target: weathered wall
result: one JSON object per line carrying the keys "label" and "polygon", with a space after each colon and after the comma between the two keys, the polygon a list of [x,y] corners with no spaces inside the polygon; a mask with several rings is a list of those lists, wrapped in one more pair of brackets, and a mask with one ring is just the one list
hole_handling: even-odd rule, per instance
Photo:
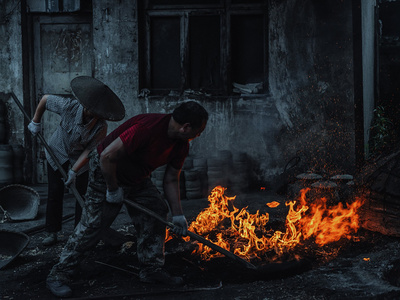
{"label": "weathered wall", "polygon": [[[126,110],[126,119],[143,111],[142,106],[137,100],[138,82],[138,73],[137,24],[137,18],[136,1],[120,0],[121,1],[103,0],[93,1],[93,34],[95,65],[95,77],[107,83],[121,99],[125,106]],[[109,122],[109,129],[112,130],[121,123],[113,123]]]}
{"label": "weathered wall", "polygon": [[[281,172],[289,159],[296,155],[301,155],[304,170],[352,172],[354,168],[354,123],[352,45],[352,9],[350,1],[290,0],[286,1],[271,0],[269,14],[269,95],[234,96],[228,99],[216,98],[196,98],[206,107],[210,114],[208,126],[201,137],[193,141],[191,153],[209,158],[225,148],[235,153],[244,152],[252,159],[252,182],[262,184]],[[121,98],[127,110],[127,118],[138,113],[155,112],[170,112],[182,100],[178,97],[157,98],[149,96],[138,97],[138,30],[136,1],[122,0],[95,0],[93,4],[94,75],[108,84]],[[9,45],[1,48],[1,73],[4,80],[0,81],[0,91],[8,92],[12,90],[22,99],[21,31],[18,24],[19,14],[14,14],[6,25],[0,24],[2,45]],[[23,123],[18,111],[10,118],[15,138],[22,140]],[[122,122],[110,123],[111,130]],[[7,2],[5,10],[9,10],[12,5]]]}
{"label": "weathered wall", "polygon": [[[22,52],[20,18],[21,20],[20,7],[16,1],[0,1],[0,78],[0,93],[7,94],[13,92],[22,102],[22,79]],[[23,145],[23,133],[24,127],[19,125],[23,123],[23,115],[10,97],[2,97],[7,107],[7,119],[11,121],[7,123],[7,143],[14,144],[18,143]]]}
{"label": "weathered wall", "polygon": [[[219,151],[227,149],[233,152],[246,152],[254,162],[253,169],[254,180],[265,181],[282,171],[287,161],[295,155],[300,153],[305,169],[352,172],[354,168],[354,141],[352,41],[352,19],[350,2],[298,0],[271,1],[269,28],[269,64],[270,94],[262,96],[238,96],[227,99],[197,99],[206,107],[210,114],[209,124],[201,137],[193,142],[192,153],[210,157]],[[119,93],[127,108],[127,115],[144,112],[170,112],[181,99],[173,97],[159,98],[149,96],[138,98],[137,63],[137,31],[135,7],[128,1],[119,1],[119,5],[111,5],[110,1],[94,1],[94,33],[96,57],[96,75],[106,81]],[[110,7],[107,20],[106,7]]]}
{"label": "weathered wall", "polygon": [[290,157],[299,151],[309,169],[321,170],[323,169],[353,172],[355,158],[354,131],[353,73],[352,50],[352,10],[350,1],[309,1],[272,1],[270,13],[271,18],[270,23],[270,74],[271,92],[281,119],[284,125],[277,140],[282,156]]}

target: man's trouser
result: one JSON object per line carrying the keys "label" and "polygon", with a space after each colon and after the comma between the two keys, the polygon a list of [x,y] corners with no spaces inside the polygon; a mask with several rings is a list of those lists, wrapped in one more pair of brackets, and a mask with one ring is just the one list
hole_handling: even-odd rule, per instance
{"label": "man's trouser", "polygon": [[[103,230],[111,225],[121,209],[122,204],[111,204],[105,201],[106,195],[106,185],[99,166],[99,158],[97,151],[93,150],[90,156],[90,162],[89,183],[85,199],[85,205],[82,214],[81,220],[68,240],[61,254],[59,262],[53,266],[47,280],[58,280],[64,282],[68,282],[76,269],[77,266],[83,257],[84,252],[97,244]],[[135,226],[137,234],[137,250],[138,260],[144,269],[156,268],[162,266],[164,262],[165,225],[153,218],[131,208],[127,207],[128,212]],[[150,209],[167,219],[168,208],[161,195],[149,178],[140,184],[130,187],[124,187],[124,197]]]}
{"label": "man's trouser", "polygon": [[[49,163],[47,163],[48,177],[48,196],[46,208],[46,232],[59,232],[62,228],[63,206],[63,201],[64,197],[65,189],[63,178],[59,170],[54,170]],[[86,171],[81,174],[77,176],[75,186],[78,192],[82,196],[84,196],[86,192],[88,183],[88,171]],[[75,221],[74,225],[77,225],[81,217],[82,210],[79,203],[76,200],[75,207]],[[63,169],[67,172],[70,165],[68,161],[62,165]]]}

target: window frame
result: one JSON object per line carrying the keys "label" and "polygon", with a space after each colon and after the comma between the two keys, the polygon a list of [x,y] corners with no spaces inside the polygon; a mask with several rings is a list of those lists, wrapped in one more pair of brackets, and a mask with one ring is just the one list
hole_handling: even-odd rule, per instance
{"label": "window frame", "polygon": [[[263,53],[264,59],[262,83],[263,87],[261,94],[268,94],[268,51],[268,0],[260,0],[259,3],[250,3],[232,4],[230,0],[220,0],[218,4],[202,5],[204,4],[182,5],[150,5],[151,0],[144,0],[139,7],[139,80],[140,94],[145,89],[149,91],[153,95],[166,95],[173,91],[181,94],[186,90],[190,90],[193,88],[188,85],[189,77],[189,66],[190,62],[189,55],[189,18],[193,16],[207,16],[220,15],[220,61],[219,72],[221,81],[219,89],[204,92],[211,95],[220,96],[227,96],[233,94],[232,68],[231,33],[231,16],[261,15],[263,18]],[[151,17],[180,17],[180,66],[181,70],[180,81],[180,87],[174,89],[168,88],[158,89],[151,86]]]}

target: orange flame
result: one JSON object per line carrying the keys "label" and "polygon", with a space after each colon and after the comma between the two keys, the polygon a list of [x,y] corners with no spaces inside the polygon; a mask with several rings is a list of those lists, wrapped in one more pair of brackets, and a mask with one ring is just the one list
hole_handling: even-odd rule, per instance
{"label": "orange flame", "polygon": [[[315,238],[315,243],[320,246],[337,241],[342,238],[351,238],[351,234],[359,229],[357,210],[363,205],[363,200],[358,198],[352,203],[345,206],[341,203],[331,208],[327,207],[325,197],[308,204],[306,195],[310,188],[302,190],[298,201],[289,201],[284,204],[289,207],[285,225],[285,232],[280,231],[270,232],[266,228],[269,218],[268,213],[262,214],[258,211],[253,215],[248,212],[246,207],[239,210],[232,204],[236,197],[229,197],[224,195],[226,188],[217,185],[208,197],[209,206],[201,212],[191,224],[189,230],[203,236],[221,247],[246,259],[260,258],[273,250],[279,256],[289,251],[309,238]],[[193,251],[206,260],[221,255],[205,245],[199,244],[198,250]],[[186,242],[191,238],[185,237]]]}
{"label": "orange flame", "polygon": [[275,201],[271,202],[270,202],[266,204],[268,207],[273,208],[277,207],[281,204],[279,202]]}
{"label": "orange flame", "polygon": [[310,211],[300,220],[299,228],[302,232],[305,240],[313,236],[317,245],[322,246],[339,240],[344,237],[344,238],[351,239],[351,233],[356,232],[359,227],[359,217],[356,211],[362,206],[363,202],[359,197],[353,203],[349,204],[345,207],[340,203],[330,208],[327,209],[326,198],[320,198],[310,207]]}

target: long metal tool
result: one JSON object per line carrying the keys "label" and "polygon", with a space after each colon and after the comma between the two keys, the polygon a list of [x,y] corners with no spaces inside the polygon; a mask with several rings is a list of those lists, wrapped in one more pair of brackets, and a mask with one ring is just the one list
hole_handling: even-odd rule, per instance
{"label": "long metal tool", "polygon": [[[254,265],[231,252],[225,249],[198,235],[190,231],[188,231],[187,235],[192,238],[207,246],[216,251],[232,259],[245,265],[247,268],[255,270],[256,268]],[[161,222],[170,228],[174,228],[175,226],[174,224],[163,219],[163,218],[147,208],[132,201],[125,199],[124,202],[125,204],[135,208],[147,214]]]}
{"label": "long metal tool", "polygon": [[[69,178],[62,166],[58,161],[53,152],[45,140],[41,133],[38,133],[37,135],[42,143],[57,166],[58,169],[62,175],[65,181]],[[74,185],[72,185],[68,188],[70,188],[79,204],[83,209],[84,206],[84,202],[81,196]],[[11,95],[18,106],[23,113],[25,117],[28,121],[31,121],[31,117],[27,114],[23,107],[21,103],[13,92],[11,92]]]}

